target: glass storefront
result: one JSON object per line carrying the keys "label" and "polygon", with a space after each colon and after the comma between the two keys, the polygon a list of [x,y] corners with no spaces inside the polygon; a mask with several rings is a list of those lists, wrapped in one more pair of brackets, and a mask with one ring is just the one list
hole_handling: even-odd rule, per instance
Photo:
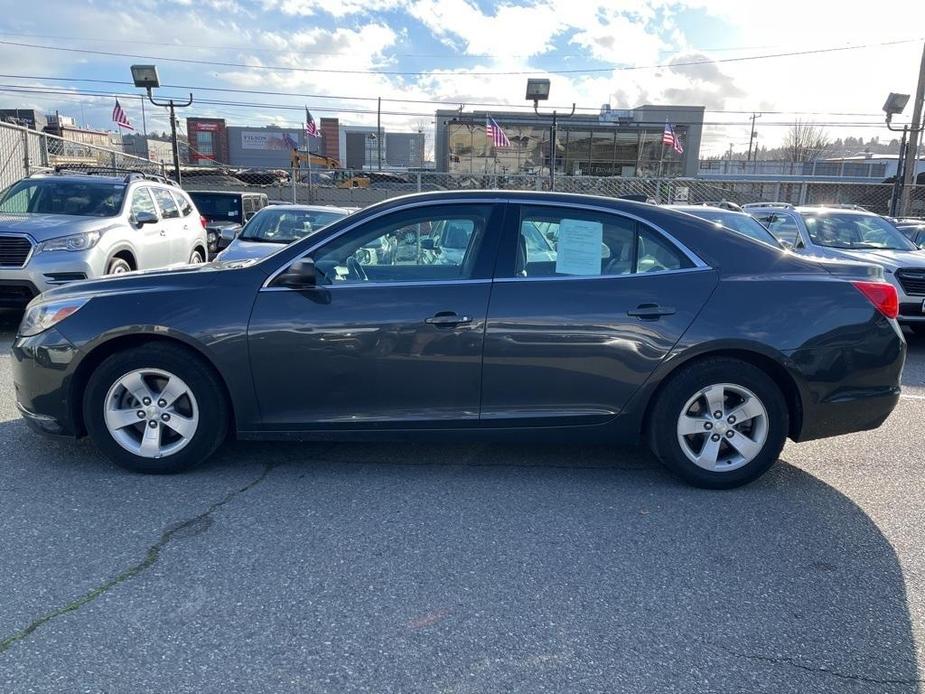
{"label": "glass storefront", "polygon": [[[621,176],[677,176],[682,174],[682,156],[662,143],[663,127],[623,128],[559,122],[556,144],[556,172],[567,175]],[[550,163],[550,128],[545,125],[528,125],[499,121],[511,144],[510,148],[495,148],[487,139],[484,122],[447,122],[448,170],[453,173],[489,174],[548,174]],[[684,128],[676,128],[684,143],[687,134]]]}

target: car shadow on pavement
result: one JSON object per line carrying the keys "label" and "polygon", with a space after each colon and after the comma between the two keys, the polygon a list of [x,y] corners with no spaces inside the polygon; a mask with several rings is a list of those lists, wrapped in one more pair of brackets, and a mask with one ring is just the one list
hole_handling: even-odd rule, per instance
{"label": "car shadow on pavement", "polygon": [[[154,676],[170,662],[196,663],[183,680],[192,689],[251,681],[273,659],[265,686],[272,691],[333,691],[918,692],[920,683],[903,575],[893,548],[870,518],[844,494],[783,460],[760,480],[736,491],[712,492],[685,487],[640,450],[587,446],[228,443],[208,464],[185,475],[153,479],[116,470],[84,443],[45,442],[34,462],[48,499],[64,495],[80,514],[112,516],[113,498],[132,498],[123,522],[134,525],[133,507],[191,485],[219,489],[225,478],[250,469],[259,481],[214,512],[203,532],[177,541],[145,586],[146,602],[156,600],[163,581],[163,599],[173,605],[196,588],[195,618],[179,621],[153,608],[140,625],[121,615],[116,591],[109,598],[105,640],[60,646],[48,681],[79,683],[80,663],[111,647]],[[74,492],[72,467],[106,479],[107,494]],[[0,423],[0,440],[19,447],[26,441],[18,422]],[[108,689],[131,690],[134,681],[130,670],[109,673]],[[243,646],[235,624],[263,637]],[[132,580],[117,589],[132,601]],[[162,528],[137,528],[156,537]]]}

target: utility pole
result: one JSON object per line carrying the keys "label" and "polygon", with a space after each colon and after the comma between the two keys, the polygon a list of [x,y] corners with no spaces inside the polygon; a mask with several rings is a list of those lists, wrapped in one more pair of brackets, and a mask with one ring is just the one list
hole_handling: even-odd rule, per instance
{"label": "utility pole", "polygon": [[378,170],[382,171],[382,143],[381,120],[381,97],[379,97],[377,101],[377,139],[378,161]]}
{"label": "utility pole", "polygon": [[754,140],[756,135],[755,128],[755,123],[756,119],[761,117],[762,114],[753,113],[750,118],[751,122],[751,130],[749,142],[749,147],[748,152],[747,161],[752,161],[752,149]]}
{"label": "utility pole", "polygon": [[[913,107],[912,121],[904,157],[905,163],[905,170],[903,174],[902,194],[899,212],[902,217],[909,213],[909,208],[912,184],[915,179],[918,148],[920,135],[923,128],[922,120],[923,102],[925,102],[925,44],[923,49],[918,78],[918,82]],[[911,160],[912,165],[908,166]]]}

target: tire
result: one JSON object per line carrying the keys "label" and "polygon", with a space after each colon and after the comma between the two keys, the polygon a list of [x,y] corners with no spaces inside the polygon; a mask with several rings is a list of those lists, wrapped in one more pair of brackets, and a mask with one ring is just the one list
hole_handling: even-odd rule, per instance
{"label": "tire", "polygon": [[189,261],[190,265],[200,264],[204,263],[204,259],[201,251],[197,249],[192,252]]}
{"label": "tire", "polygon": [[[777,459],[784,445],[789,428],[789,411],[782,392],[768,374],[751,364],[736,359],[716,357],[691,364],[672,376],[658,394],[648,421],[649,444],[654,454],[670,469],[691,485],[711,489],[728,489],[746,484],[760,477]],[[716,417],[717,403],[722,403],[722,416]],[[691,456],[700,458],[699,465]]]}
{"label": "tire", "polygon": [[[88,433],[95,444],[108,458],[121,467],[137,472],[153,474],[175,473],[188,469],[209,457],[227,436],[229,409],[221,383],[211,369],[199,356],[187,349],[169,344],[152,343],[111,355],[95,369],[88,382],[83,401],[83,416]],[[151,395],[148,404],[131,393]],[[173,383],[172,392],[167,394],[166,382]],[[173,401],[163,407],[159,406],[168,399]],[[144,414],[135,421],[133,415]]]}
{"label": "tire", "polygon": [[108,264],[106,274],[108,275],[121,274],[132,271],[130,264],[124,258],[118,257],[113,257]]}

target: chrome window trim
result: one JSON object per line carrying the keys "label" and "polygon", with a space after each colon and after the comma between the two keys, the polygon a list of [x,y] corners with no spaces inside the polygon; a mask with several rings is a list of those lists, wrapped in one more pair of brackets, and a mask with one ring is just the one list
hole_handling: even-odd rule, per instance
{"label": "chrome window trim", "polygon": [[[272,289],[282,289],[288,291],[298,291],[293,289],[284,287],[274,288],[269,286],[281,273],[296,261],[305,257],[325,244],[338,238],[362,225],[392,213],[424,207],[475,204],[494,204],[511,202],[506,197],[486,197],[484,198],[469,198],[449,201],[445,199],[435,200],[419,200],[385,210],[364,219],[356,221],[335,234],[320,241],[292,259],[283,264],[264,281],[259,291],[266,291]],[[393,286],[397,283],[378,283]],[[425,284],[433,284],[433,282],[425,282]],[[343,219],[349,219],[349,215]]]}
{"label": "chrome window trim", "polygon": [[0,237],[16,237],[26,239],[30,244],[30,249],[22,265],[18,266],[0,266],[0,270],[18,270],[26,268],[35,253],[38,243],[30,234],[23,232],[0,232]]}
{"label": "chrome window trim", "polygon": [[[398,287],[441,286],[466,285],[478,285],[491,284],[493,280],[485,278],[478,279],[442,280],[399,281],[393,282],[372,282],[340,283],[325,285],[317,285],[316,289],[320,290],[377,287],[387,287],[391,288]],[[269,292],[280,291],[305,291],[286,287],[267,287],[260,290]]]}
{"label": "chrome window trim", "polygon": [[533,277],[516,277],[494,278],[494,283],[510,283],[556,281],[584,281],[610,279],[627,279],[690,273],[712,271],[711,267],[703,266],[702,267],[684,268],[669,270],[663,270],[640,273],[629,273],[617,275],[564,275]]}

